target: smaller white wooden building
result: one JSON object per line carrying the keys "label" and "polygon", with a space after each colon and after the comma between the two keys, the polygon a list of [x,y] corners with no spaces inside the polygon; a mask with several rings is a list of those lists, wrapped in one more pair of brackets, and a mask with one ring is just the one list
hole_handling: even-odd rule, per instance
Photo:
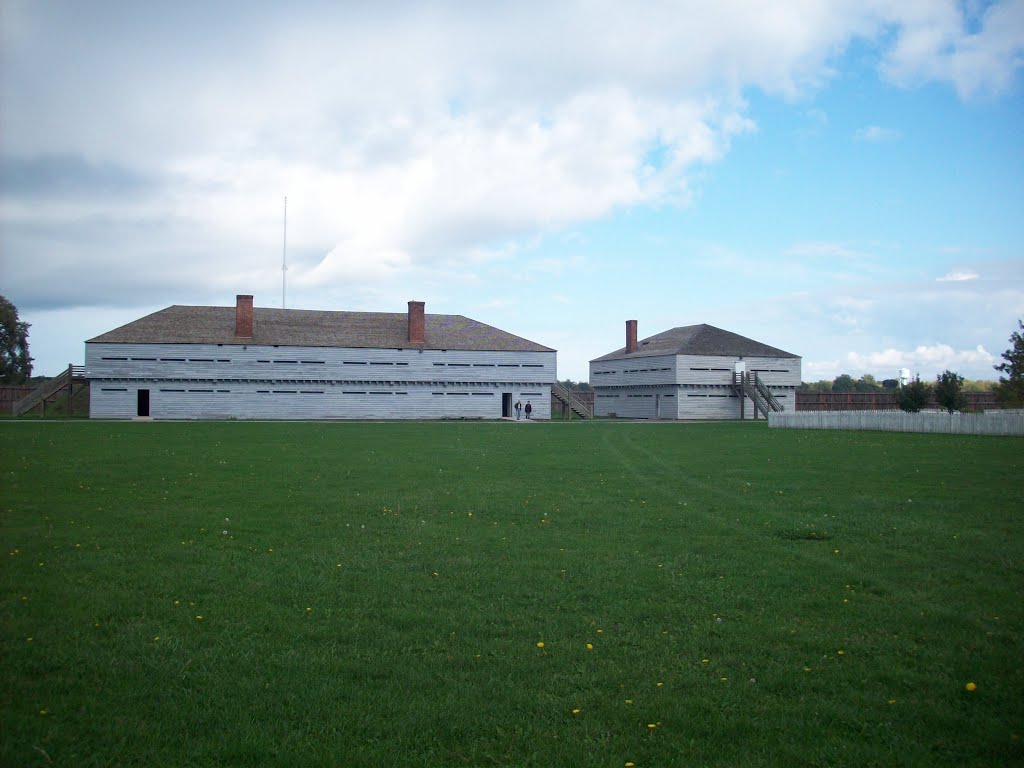
{"label": "smaller white wooden building", "polygon": [[795,410],[795,393],[801,382],[801,360],[799,356],[726,330],[705,324],[678,327],[641,340],[637,338],[637,320],[628,320],[626,324],[626,346],[590,361],[590,384],[595,392],[595,415],[645,419],[752,419],[765,410]]}
{"label": "smaller white wooden building", "polygon": [[220,419],[416,419],[513,417],[514,402],[532,403],[534,419],[550,419],[551,384],[556,380],[556,351],[548,347],[460,315],[426,314],[423,302],[409,301],[407,313],[352,312],[254,308],[252,295],[238,295],[235,307],[172,306],[86,341],[86,376],[90,381],[90,413],[93,418]]}

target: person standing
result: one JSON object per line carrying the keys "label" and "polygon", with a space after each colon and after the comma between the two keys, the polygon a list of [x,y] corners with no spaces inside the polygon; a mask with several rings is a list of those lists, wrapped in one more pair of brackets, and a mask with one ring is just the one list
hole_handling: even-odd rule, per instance
{"label": "person standing", "polygon": [[528,400],[525,406],[526,419],[529,420],[531,419],[532,410],[532,406],[530,401]]}

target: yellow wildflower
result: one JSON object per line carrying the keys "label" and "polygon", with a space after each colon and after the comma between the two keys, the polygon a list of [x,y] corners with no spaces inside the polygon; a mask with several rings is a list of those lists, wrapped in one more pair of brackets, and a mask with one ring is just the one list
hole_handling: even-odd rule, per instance
{"label": "yellow wildflower", "polygon": [[972,692],[976,690],[977,688],[976,684],[973,682],[968,682],[965,686],[966,691]]}

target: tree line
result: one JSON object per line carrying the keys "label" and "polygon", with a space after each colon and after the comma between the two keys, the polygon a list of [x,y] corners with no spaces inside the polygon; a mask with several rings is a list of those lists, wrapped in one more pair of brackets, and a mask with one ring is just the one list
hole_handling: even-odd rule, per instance
{"label": "tree line", "polygon": [[993,366],[995,370],[1005,374],[996,382],[969,380],[953,371],[946,370],[937,375],[935,382],[922,382],[919,376],[904,386],[895,378],[879,382],[868,373],[856,380],[848,374],[842,374],[834,379],[801,384],[799,391],[814,392],[893,392],[898,394],[898,400],[901,410],[915,413],[926,407],[933,397],[936,403],[950,413],[964,410],[968,405],[966,393],[994,392],[1001,403],[1011,407],[1024,407],[1024,321],[1018,320],[1019,329],[1010,335],[1010,348],[1002,353],[1003,363]]}
{"label": "tree line", "polygon": [[[813,382],[802,382],[798,390],[804,392],[864,393],[879,392],[895,392],[900,389],[900,383],[898,379],[886,379],[879,381],[869,373],[855,379],[850,374],[842,374],[832,379],[825,379]],[[992,392],[998,385],[996,381],[974,380],[963,378],[962,391],[966,393],[981,393]]]}

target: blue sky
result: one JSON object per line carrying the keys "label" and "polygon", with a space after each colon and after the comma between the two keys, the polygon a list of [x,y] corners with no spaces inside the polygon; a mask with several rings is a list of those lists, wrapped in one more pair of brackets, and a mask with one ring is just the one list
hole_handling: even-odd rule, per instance
{"label": "blue sky", "polygon": [[383,3],[205,4],[37,3],[10,0],[0,10],[0,286],[31,325],[30,342],[38,373],[51,374],[84,357],[84,340],[169,304],[232,304],[236,293],[255,293],[257,306],[280,306],[283,197],[288,196],[288,307],[403,312],[408,299],[425,300],[428,312],[463,314],[556,348],[561,378],[587,379],[587,361],[623,345],[625,319],[638,319],[641,337],[695,322],[717,325],[802,356],[805,381],[867,373],[889,379],[903,366],[927,379],[948,368],[971,378],[991,378],[1024,307],[1024,0],[978,3],[935,0],[746,2]]}

